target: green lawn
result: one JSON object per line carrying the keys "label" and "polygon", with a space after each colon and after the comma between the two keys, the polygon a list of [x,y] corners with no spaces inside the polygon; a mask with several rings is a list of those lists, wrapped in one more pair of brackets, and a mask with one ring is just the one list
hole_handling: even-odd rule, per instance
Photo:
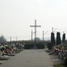
{"label": "green lawn", "polygon": [[64,64],[55,64],[54,67],[65,67]]}
{"label": "green lawn", "polygon": [[0,65],[2,64],[1,62]]}

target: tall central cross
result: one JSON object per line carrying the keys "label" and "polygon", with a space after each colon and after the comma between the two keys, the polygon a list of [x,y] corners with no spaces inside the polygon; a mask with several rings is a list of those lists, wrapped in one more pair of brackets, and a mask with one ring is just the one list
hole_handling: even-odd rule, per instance
{"label": "tall central cross", "polygon": [[41,27],[41,25],[37,25],[36,23],[36,19],[35,21],[35,25],[30,25],[30,27],[34,27],[35,29],[35,46],[33,47],[36,47],[36,29],[37,27]]}

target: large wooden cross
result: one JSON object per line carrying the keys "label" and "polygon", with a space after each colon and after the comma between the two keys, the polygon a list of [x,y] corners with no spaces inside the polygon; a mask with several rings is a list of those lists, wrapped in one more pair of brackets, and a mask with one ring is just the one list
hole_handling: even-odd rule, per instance
{"label": "large wooden cross", "polygon": [[35,46],[33,47],[36,47],[36,29],[37,27],[41,27],[41,25],[37,25],[36,23],[36,19],[35,21],[35,25],[30,25],[30,27],[34,27],[35,29]]}

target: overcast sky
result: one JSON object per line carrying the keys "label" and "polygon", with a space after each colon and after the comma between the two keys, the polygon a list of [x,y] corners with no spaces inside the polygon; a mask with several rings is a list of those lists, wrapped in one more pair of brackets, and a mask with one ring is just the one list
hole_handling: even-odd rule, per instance
{"label": "overcast sky", "polygon": [[34,25],[35,19],[37,20],[37,25],[41,25],[41,28],[37,28],[37,37],[42,38],[42,31],[46,32],[47,31],[48,31],[47,35],[46,33],[44,37],[47,38],[45,37],[50,37],[50,32],[52,31],[52,27],[54,28],[58,28],[55,30],[57,31],[55,32],[60,31],[62,35],[62,33],[64,30],[67,34],[67,0],[0,0],[0,36],[3,35],[7,38],[8,41],[10,36],[12,37],[12,40],[17,40],[15,39],[16,35],[19,41],[20,39],[23,40],[31,39],[31,30],[35,31],[34,30],[34,28],[31,28],[30,25]]}

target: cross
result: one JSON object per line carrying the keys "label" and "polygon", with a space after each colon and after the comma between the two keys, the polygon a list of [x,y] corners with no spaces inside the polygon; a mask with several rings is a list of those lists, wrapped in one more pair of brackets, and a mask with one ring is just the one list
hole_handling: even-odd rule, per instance
{"label": "cross", "polygon": [[41,27],[41,25],[37,25],[36,23],[36,19],[35,21],[35,25],[30,25],[30,27],[34,27],[35,29],[35,46],[33,47],[36,47],[36,29],[37,27]]}
{"label": "cross", "polygon": [[33,34],[35,34],[35,31],[34,33],[32,29],[31,31],[31,42],[33,39]]}

